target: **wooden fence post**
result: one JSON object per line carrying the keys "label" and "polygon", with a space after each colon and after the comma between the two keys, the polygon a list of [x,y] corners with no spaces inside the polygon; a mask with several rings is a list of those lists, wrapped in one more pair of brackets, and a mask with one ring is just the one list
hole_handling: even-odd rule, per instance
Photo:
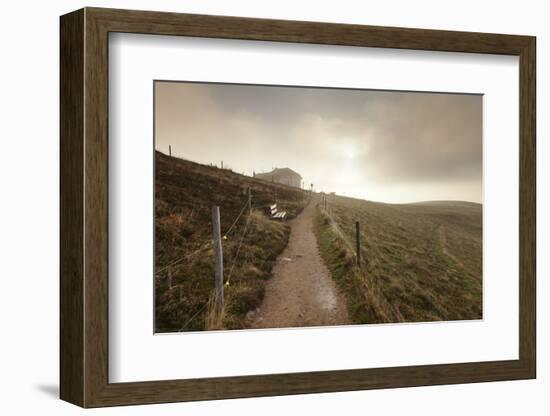
{"label": "wooden fence post", "polygon": [[224,303],[223,270],[223,257],[220,222],[220,213],[219,206],[213,206],[212,211],[213,237],[215,256],[215,304],[216,314],[219,316],[223,310]]}
{"label": "wooden fence post", "polygon": [[171,157],[172,156],[171,145],[169,145],[169,156]]}
{"label": "wooden fence post", "polygon": [[361,258],[360,249],[361,251],[360,244],[360,225],[359,221],[356,221],[356,254],[357,266],[361,267]]}

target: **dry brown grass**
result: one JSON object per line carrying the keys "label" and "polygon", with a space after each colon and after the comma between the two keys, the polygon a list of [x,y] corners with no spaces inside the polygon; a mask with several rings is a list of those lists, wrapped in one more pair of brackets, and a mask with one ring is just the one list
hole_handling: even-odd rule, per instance
{"label": "dry brown grass", "polygon": [[[316,223],[316,230],[322,254],[334,277],[347,294],[352,315],[358,323],[404,322],[482,319],[482,250],[481,205],[462,202],[442,202],[396,205],[386,204],[335,196],[329,198],[329,214],[320,209]],[[361,221],[362,268],[356,268],[354,248],[355,221]]]}
{"label": "dry brown grass", "polygon": [[[269,219],[266,215],[268,205],[275,202],[292,217],[299,213],[307,201],[308,194],[298,189],[259,180],[212,167],[206,166],[156,153],[156,179],[155,256],[156,270],[162,270],[155,277],[155,323],[157,332],[165,332],[246,327],[245,315],[249,311],[258,307],[263,299],[265,279],[270,278],[272,266],[278,255],[286,246],[290,231],[288,225]],[[227,231],[246,203],[248,187],[252,190],[254,208],[249,220],[248,229],[238,256],[237,251],[248,217],[248,211],[244,213],[223,242],[225,279],[231,276],[230,284],[225,287],[225,310],[221,317],[213,316],[211,303],[214,286],[214,254],[211,243],[211,209],[214,204],[220,206],[222,234]],[[165,269],[167,265],[194,252],[198,254]]]}

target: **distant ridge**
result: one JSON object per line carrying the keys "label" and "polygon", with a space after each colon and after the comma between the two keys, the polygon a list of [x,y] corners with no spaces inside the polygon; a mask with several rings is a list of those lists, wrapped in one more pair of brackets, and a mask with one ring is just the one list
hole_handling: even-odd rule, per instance
{"label": "distant ridge", "polygon": [[409,204],[424,205],[440,205],[461,206],[465,206],[463,207],[470,206],[476,206],[484,205],[481,203],[474,202],[470,201],[452,200],[435,200],[431,201],[422,201],[409,203]]}

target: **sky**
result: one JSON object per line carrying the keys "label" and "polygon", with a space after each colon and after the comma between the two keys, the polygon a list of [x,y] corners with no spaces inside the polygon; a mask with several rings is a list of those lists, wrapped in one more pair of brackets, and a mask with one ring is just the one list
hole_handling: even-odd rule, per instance
{"label": "sky", "polygon": [[456,200],[482,202],[482,95],[476,95],[270,86],[169,82],[155,81],[155,149],[167,153],[170,144],[173,155],[204,164],[222,164],[247,175],[288,167],[301,174],[308,189],[311,183],[316,190],[381,202],[400,203],[439,200]]}

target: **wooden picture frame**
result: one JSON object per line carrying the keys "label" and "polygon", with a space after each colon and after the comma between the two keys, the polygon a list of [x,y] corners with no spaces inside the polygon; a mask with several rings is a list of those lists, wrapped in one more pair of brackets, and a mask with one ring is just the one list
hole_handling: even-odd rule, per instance
{"label": "wooden picture frame", "polygon": [[[92,8],[86,8],[62,16],[60,20],[60,56],[61,78],[60,104],[61,166],[60,263],[60,395],[62,399],[83,407],[91,407],[344,391],[385,388],[526,379],[536,378],[536,285],[535,269],[536,236],[535,67],[536,39],[529,36],[490,34],[276,20]],[[520,123],[519,234],[519,360],[514,360],[281,374],[123,383],[109,383],[108,372],[108,67],[108,36],[110,32],[287,42],[510,55],[518,56],[520,69],[519,116]]]}

